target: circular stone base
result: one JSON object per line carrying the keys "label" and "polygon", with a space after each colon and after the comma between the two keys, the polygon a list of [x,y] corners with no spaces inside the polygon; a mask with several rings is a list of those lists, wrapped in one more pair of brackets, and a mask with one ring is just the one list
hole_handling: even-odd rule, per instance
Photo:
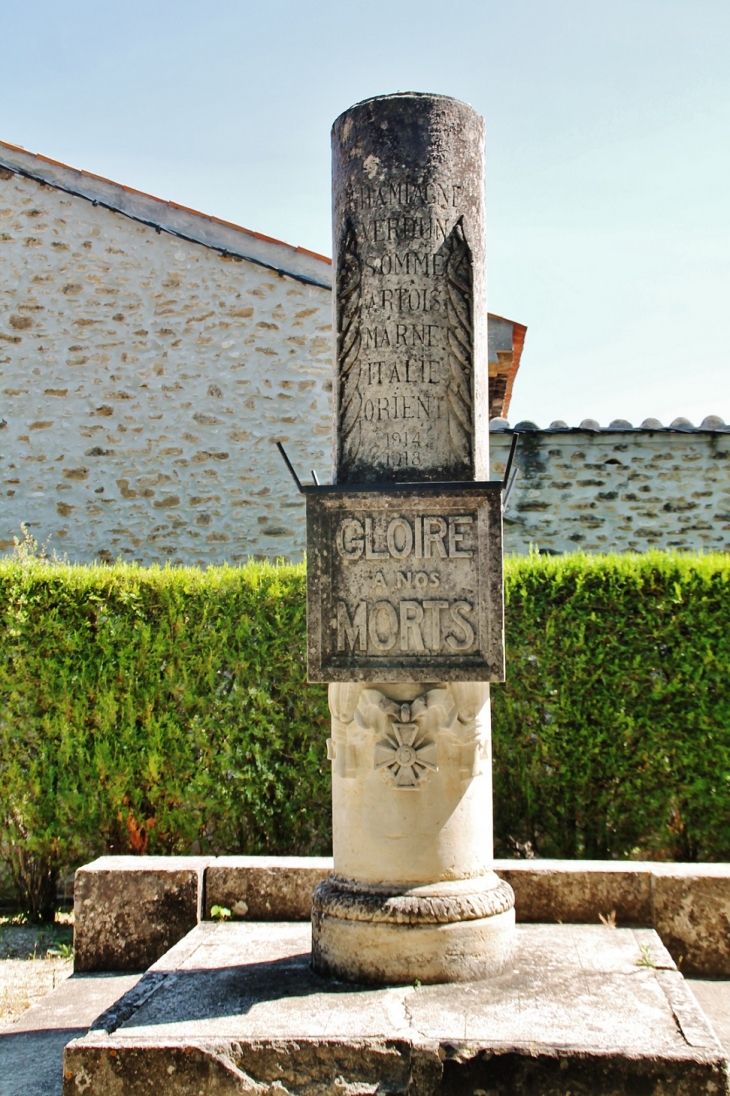
{"label": "circular stone base", "polygon": [[511,959],[514,941],[515,914],[513,908],[488,918],[439,924],[395,924],[384,922],[350,921],[313,912],[312,960],[315,971],[346,981],[376,984],[428,983],[450,983],[483,979],[500,973]]}
{"label": "circular stone base", "polygon": [[314,970],[343,980],[378,984],[459,982],[486,978],[500,972],[511,958],[514,936],[514,896],[510,887],[491,873],[479,886],[470,881],[419,888],[399,894],[388,894],[332,876],[314,890],[312,913],[312,957]]}

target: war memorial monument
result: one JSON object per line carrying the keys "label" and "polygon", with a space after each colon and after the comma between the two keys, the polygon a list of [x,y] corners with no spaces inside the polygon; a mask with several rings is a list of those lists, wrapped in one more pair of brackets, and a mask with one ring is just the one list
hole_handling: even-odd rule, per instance
{"label": "war memorial monument", "polygon": [[443,96],[407,93],[372,98],[342,113],[333,126],[333,178],[335,459],[332,484],[299,484],[307,503],[309,677],[330,689],[334,871],[313,892],[311,925],[243,919],[223,924],[203,920],[153,965],[131,992],[64,1052],[64,1096],[335,1096],[408,1093],[412,1096],[693,1096],[728,1092],[724,1053],[655,931],[594,924],[515,924],[515,893],[493,870],[489,687],[505,677],[502,569],[502,482],[489,481],[487,335],[483,120],[468,105]]}
{"label": "war memorial monument", "polygon": [[335,485],[307,491],[309,678],[328,682],[332,722],[334,875],[315,894],[313,913],[314,969],[353,980],[445,982],[478,978],[500,970],[510,955],[514,930],[514,895],[492,870],[489,681],[504,680],[500,484],[488,482],[488,376],[474,364],[487,361],[483,121],[470,107],[453,99],[410,95],[371,99],[340,116],[333,129],[335,280]]}

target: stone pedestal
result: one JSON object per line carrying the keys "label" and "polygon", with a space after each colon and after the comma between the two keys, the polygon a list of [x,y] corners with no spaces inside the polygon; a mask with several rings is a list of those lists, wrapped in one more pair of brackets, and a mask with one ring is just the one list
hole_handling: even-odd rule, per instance
{"label": "stone pedestal", "polygon": [[316,889],[313,902],[313,962],[316,970],[350,980],[383,983],[467,981],[497,972],[510,958],[514,924],[514,894],[492,871],[492,813],[490,736],[488,684],[455,683],[430,687],[419,684],[382,685],[377,688],[354,684],[334,684],[328,687],[333,731],[328,750],[333,761],[333,812],[334,874]]}

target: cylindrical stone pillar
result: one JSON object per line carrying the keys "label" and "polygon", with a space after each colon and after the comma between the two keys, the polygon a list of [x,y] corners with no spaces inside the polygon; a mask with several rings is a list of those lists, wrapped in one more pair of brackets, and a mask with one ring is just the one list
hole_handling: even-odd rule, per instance
{"label": "cylindrical stone pillar", "polygon": [[448,97],[408,93],[379,97],[362,102],[339,116],[333,127],[333,237],[335,272],[336,385],[335,390],[335,481],[340,484],[395,481],[488,479],[488,369],[484,202],[484,127],[482,118],[468,105]]}
{"label": "cylindrical stone pillar", "polygon": [[[410,93],[379,97],[358,104],[339,117],[333,126],[335,397],[335,482],[340,485],[488,479],[488,370],[484,224],[483,121],[469,106],[448,97]],[[404,683],[398,684],[330,684],[334,874],[315,891],[312,911],[314,969],[348,980],[381,983],[463,981],[499,972],[511,954],[514,924],[514,893],[492,871],[491,751],[488,683]],[[423,605],[443,605],[436,596]]]}

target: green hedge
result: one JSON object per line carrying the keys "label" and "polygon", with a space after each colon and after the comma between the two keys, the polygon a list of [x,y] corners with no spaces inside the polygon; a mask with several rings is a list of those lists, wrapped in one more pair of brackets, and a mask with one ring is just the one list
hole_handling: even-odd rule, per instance
{"label": "green hedge", "polygon": [[655,552],[641,555],[530,557],[512,561],[507,568],[507,684],[493,688],[496,834],[503,850],[528,842],[539,855],[573,858],[650,858],[687,861],[730,860],[730,556],[680,556]]}
{"label": "green hedge", "polygon": [[124,565],[88,567],[0,561],[0,609],[5,627],[0,656],[0,850],[25,905],[39,913],[52,903],[57,872],[101,853],[269,852],[326,853],[330,847],[329,789],[325,745],[328,722],[325,690],[306,687],[303,643],[305,574],[301,567],[252,564],[242,569],[145,569]]}
{"label": "green hedge", "polygon": [[[0,854],[23,904],[39,915],[51,906],[58,874],[102,852],[326,853],[330,847],[329,770],[325,752],[328,723],[325,689],[304,683],[304,567],[253,563],[243,568],[145,569],[125,565],[84,567],[25,560],[0,560]],[[730,559],[725,556],[683,557],[654,553],[641,556],[531,557],[510,560],[506,569],[508,684],[493,689],[495,825],[498,852],[565,856],[730,860]]]}

